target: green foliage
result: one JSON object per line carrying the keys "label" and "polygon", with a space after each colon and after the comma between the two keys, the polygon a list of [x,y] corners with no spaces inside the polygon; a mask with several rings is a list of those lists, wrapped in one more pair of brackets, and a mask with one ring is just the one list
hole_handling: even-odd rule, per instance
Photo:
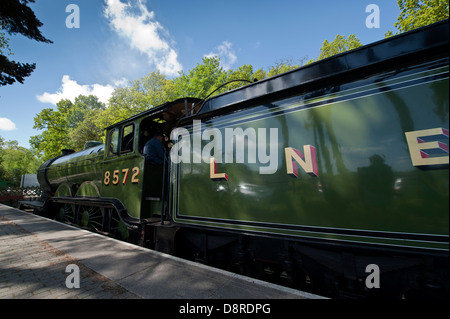
{"label": "green foliage", "polygon": [[[158,71],[150,73],[150,74],[132,82],[126,87],[115,89],[109,101],[109,106],[106,112],[111,119],[111,124],[122,120],[156,106],[184,97],[189,97],[204,98],[226,82],[233,80],[246,80],[252,82],[255,78],[260,79],[265,78],[266,74],[262,69],[254,71],[252,65],[244,65],[235,70],[225,71],[220,65],[220,59],[217,57],[206,57],[202,59],[203,60],[187,73],[181,72],[178,77],[169,80]],[[219,94],[246,84],[246,82],[235,81],[213,93]]]}
{"label": "green foliage", "polygon": [[104,142],[104,127],[100,125],[98,119],[103,116],[104,111],[100,109],[96,109],[94,110],[88,110],[84,115],[84,120],[78,123],[79,124],[69,131],[69,143],[70,148],[76,150],[80,150],[84,148],[86,141],[100,141]]}
{"label": "green foliage", "polygon": [[17,187],[20,183],[20,179],[23,174],[34,174],[42,163],[33,153],[33,152],[25,148],[18,146],[18,141],[5,141],[0,135],[0,180],[7,180]]}
{"label": "green foliage", "polygon": [[406,32],[421,27],[449,18],[449,0],[398,0],[398,5],[401,11],[396,23],[393,25],[401,32]]}
{"label": "green foliage", "polygon": [[444,20],[449,18],[449,0],[397,0],[397,2],[401,12],[394,26],[398,30],[395,34],[391,30],[385,33],[386,38],[397,34],[409,31],[434,23]]}
{"label": "green foliage", "polygon": [[307,61],[308,64],[314,62],[345,52],[362,46],[362,44],[357,37],[353,33],[346,38],[338,34],[332,42],[330,42],[327,40],[324,41],[320,50],[320,54],[318,58]]}
{"label": "green foliage", "polygon": [[147,75],[130,83],[130,86],[122,88],[116,88],[113,93],[109,101],[109,107],[114,109],[116,114],[117,114],[116,119],[122,120],[136,114],[147,110],[152,107],[162,104],[172,99],[174,94],[173,89],[170,84],[171,81],[158,71],[154,71]]}
{"label": "green foliage", "polygon": [[103,127],[93,127],[93,123],[96,123],[96,118],[100,117],[100,112],[106,109],[105,105],[99,101],[97,97],[93,96],[80,96],[76,98],[74,104],[70,100],[64,99],[57,103],[57,109],[47,108],[43,110],[33,118],[35,123],[33,129],[44,130],[41,134],[30,137],[30,143],[34,149],[43,155],[44,160],[61,155],[61,149],[68,148],[78,150],[82,149],[86,140],[100,140],[103,135]]}
{"label": "green foliage", "polygon": [[248,82],[253,82],[256,80],[260,80],[266,78],[267,74],[262,68],[255,71],[253,70],[253,66],[244,64],[244,65],[235,70],[236,71],[230,70],[227,73],[227,77],[225,82],[232,81],[236,81],[230,83],[217,93],[220,93],[224,92],[228,90],[236,89],[243,86],[248,84]]}
{"label": "green foliage", "polygon": [[227,73],[220,65],[220,58],[213,56],[215,57],[204,57],[202,60],[203,64],[198,64],[186,75],[183,71],[174,81],[178,97],[187,97],[204,98],[215,89],[226,82],[227,78]]}
{"label": "green foliage", "polygon": [[300,59],[299,58],[299,63],[297,64],[292,60],[294,59],[283,59],[278,61],[272,66],[267,74],[268,78],[273,76],[287,72],[297,68],[301,67],[307,59],[308,58],[304,57]]}

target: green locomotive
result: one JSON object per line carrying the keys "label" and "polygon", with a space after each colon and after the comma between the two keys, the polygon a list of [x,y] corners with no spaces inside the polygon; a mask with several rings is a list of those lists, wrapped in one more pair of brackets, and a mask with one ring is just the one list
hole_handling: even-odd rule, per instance
{"label": "green locomotive", "polygon": [[[394,37],[204,100],[190,98],[180,99],[154,108],[107,128],[106,144],[89,145],[81,152],[64,155],[43,164],[37,173],[46,196],[35,208],[58,211],[57,218],[140,243],[154,249],[332,297],[382,296],[387,297],[448,296],[449,182],[448,168],[449,120],[449,45],[447,21]],[[171,142],[163,165],[153,165],[145,162],[144,146],[154,131],[162,131]],[[366,284],[369,265],[375,265],[381,280],[378,288]]]}

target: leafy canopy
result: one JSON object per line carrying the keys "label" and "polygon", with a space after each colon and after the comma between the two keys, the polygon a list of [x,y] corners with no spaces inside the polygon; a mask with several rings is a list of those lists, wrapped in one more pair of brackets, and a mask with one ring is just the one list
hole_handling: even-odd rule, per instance
{"label": "leafy canopy", "polygon": [[[409,31],[434,23],[444,20],[449,18],[449,0],[396,0],[401,12],[394,26],[398,30],[397,34]],[[393,31],[389,31],[384,35],[387,37],[394,35]]]}
{"label": "leafy canopy", "polygon": [[0,135],[0,180],[6,180],[10,182],[15,186],[19,186],[21,177],[24,174],[31,174],[36,172],[42,162],[37,158],[33,152],[23,147],[19,146],[17,141],[5,141]]}
{"label": "leafy canopy", "polygon": [[83,149],[85,142],[89,140],[101,140],[104,132],[102,127],[101,112],[106,109],[105,105],[95,96],[80,96],[76,98],[74,104],[70,100],[64,99],[57,103],[57,109],[46,108],[36,115],[34,119],[34,129],[43,130],[41,134],[30,137],[30,145],[42,155],[44,160],[61,155],[61,150],[66,148],[79,150]]}

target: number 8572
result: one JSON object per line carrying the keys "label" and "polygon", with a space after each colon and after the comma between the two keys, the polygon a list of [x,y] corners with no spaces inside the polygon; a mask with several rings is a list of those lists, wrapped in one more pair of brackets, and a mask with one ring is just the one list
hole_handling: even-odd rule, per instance
{"label": "number 8572", "polygon": [[[104,185],[109,185],[112,183],[113,185],[117,185],[121,182],[125,186],[127,182],[130,174],[130,170],[129,168],[125,168],[121,170],[114,170],[111,175],[111,171],[105,171],[104,176]],[[139,167],[135,167],[131,169],[131,183],[134,184],[138,184],[139,182],[139,178],[140,171]]]}

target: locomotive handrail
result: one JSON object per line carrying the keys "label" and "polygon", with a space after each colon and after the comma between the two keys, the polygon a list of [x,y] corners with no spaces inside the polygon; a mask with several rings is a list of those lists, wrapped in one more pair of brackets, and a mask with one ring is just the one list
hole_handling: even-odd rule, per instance
{"label": "locomotive handrail", "polygon": [[[205,103],[210,96],[223,87],[231,83],[236,82],[246,82],[250,83],[257,82],[257,80],[252,81],[245,79],[235,79],[233,80],[227,81],[227,82],[220,85],[210,93],[204,98],[200,101],[194,104],[192,108],[192,110],[195,109],[196,106],[200,104],[200,106],[196,113],[192,115],[195,115],[199,113],[200,113]],[[188,117],[187,113],[185,117]]]}

